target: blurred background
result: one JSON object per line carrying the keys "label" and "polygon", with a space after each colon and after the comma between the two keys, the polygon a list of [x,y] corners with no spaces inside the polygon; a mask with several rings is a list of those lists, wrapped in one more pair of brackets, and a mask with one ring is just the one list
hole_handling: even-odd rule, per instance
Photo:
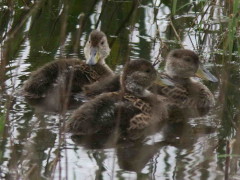
{"label": "blurred background", "polygon": [[[1,0],[0,5],[0,178],[13,179],[142,179],[224,179],[239,180],[240,174],[240,42],[240,0],[110,0]],[[191,118],[184,124],[174,124],[138,142],[112,144],[103,137],[87,137],[83,138],[73,137],[62,130],[67,117],[71,115],[72,111],[62,114],[45,112],[31,106],[17,93],[32,71],[51,61],[65,57],[78,57],[84,60],[83,49],[89,34],[94,29],[100,29],[106,33],[111,49],[111,53],[106,62],[114,71],[119,72],[124,64],[129,59],[144,58],[152,62],[160,61],[159,70],[162,69],[164,58],[171,49],[182,48],[191,49],[197,52],[205,66],[220,79],[218,83],[204,82],[214,94],[217,103],[210,113],[202,117]]]}

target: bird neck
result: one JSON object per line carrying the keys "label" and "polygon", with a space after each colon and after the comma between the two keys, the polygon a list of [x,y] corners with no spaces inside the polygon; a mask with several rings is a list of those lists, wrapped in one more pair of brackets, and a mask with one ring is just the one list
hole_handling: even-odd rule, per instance
{"label": "bird neck", "polygon": [[106,58],[100,58],[98,62],[100,64],[106,64],[105,59]]}
{"label": "bird neck", "polygon": [[150,91],[149,91],[145,88],[138,84],[130,80],[129,81],[125,80],[125,82],[121,80],[121,84],[122,90],[124,93],[129,93],[135,96],[140,97],[146,97],[150,95],[151,94]]}
{"label": "bird neck", "polygon": [[129,93],[137,97],[148,97],[151,93],[151,92],[145,89],[144,90],[136,88],[134,89],[124,88],[124,92],[123,90],[124,93]]}
{"label": "bird neck", "polygon": [[98,63],[100,65],[104,67],[108,73],[113,75],[114,73],[111,68],[107,65],[104,58],[102,59],[100,59]]}
{"label": "bird neck", "polygon": [[190,78],[187,78],[176,75],[175,74],[167,73],[167,77],[168,75],[170,79],[175,82],[182,85],[188,84],[191,80]]}

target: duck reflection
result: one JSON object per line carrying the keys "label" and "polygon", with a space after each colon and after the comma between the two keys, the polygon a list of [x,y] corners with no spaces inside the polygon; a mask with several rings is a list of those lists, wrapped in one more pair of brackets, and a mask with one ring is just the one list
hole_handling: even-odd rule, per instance
{"label": "duck reflection", "polygon": [[[114,148],[116,152],[117,160],[118,164],[120,168],[126,171],[132,171],[137,173],[141,173],[144,168],[153,163],[154,157],[160,155],[165,151],[165,161],[167,161],[168,157],[174,156],[177,162],[178,156],[181,156],[179,152],[184,151],[192,152],[194,148],[194,144],[196,143],[198,138],[216,132],[212,127],[204,126],[199,126],[193,127],[187,123],[165,123],[160,133],[158,128],[157,130],[148,131],[145,136],[140,139],[133,141],[126,137],[115,137],[116,133],[105,135],[107,134],[82,135],[75,135],[71,136],[72,141],[77,145],[83,147],[87,149],[107,149]],[[169,149],[176,149],[175,153]],[[161,138],[159,141],[159,134],[161,134]],[[161,163],[165,164],[168,162],[163,162]],[[103,166],[103,164],[100,165]]]}
{"label": "duck reflection", "polygon": [[67,111],[65,110],[70,110],[75,109],[80,106],[85,102],[88,101],[88,98],[86,97],[81,93],[72,94],[71,96],[67,97],[63,97],[59,96],[59,94],[61,91],[61,89],[55,89],[48,93],[48,98],[32,99],[25,98],[27,99],[25,99],[27,103],[31,105],[35,110],[35,112],[40,113],[62,113]]}

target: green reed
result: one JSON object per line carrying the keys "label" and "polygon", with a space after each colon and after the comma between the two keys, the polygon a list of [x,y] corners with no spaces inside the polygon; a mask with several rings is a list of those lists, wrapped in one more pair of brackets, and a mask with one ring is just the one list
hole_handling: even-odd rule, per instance
{"label": "green reed", "polygon": [[2,114],[0,116],[0,135],[3,133],[5,124],[5,116],[6,115]]}
{"label": "green reed", "polygon": [[227,40],[224,47],[225,52],[229,51],[228,52],[230,57],[231,57],[234,51],[237,50],[238,50],[238,54],[239,52],[240,54],[239,37],[237,39],[237,30],[239,31],[240,14],[239,7],[240,4],[238,0],[234,0],[232,8],[232,14],[229,15],[228,31],[227,34]]}
{"label": "green reed", "polygon": [[177,7],[177,0],[173,0],[172,3],[172,11],[171,12],[173,17],[176,13]]}

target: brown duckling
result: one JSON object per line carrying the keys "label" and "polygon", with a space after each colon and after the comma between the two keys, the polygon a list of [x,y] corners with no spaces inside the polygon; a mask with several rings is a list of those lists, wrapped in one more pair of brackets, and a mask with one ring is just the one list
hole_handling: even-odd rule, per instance
{"label": "brown duckling", "polygon": [[[166,59],[165,73],[159,74],[163,80],[169,81],[173,83],[168,82],[169,86],[160,86],[155,83],[151,86],[149,90],[156,93],[168,98],[169,102],[175,105],[176,107],[185,108],[196,110],[198,115],[202,115],[208,112],[210,108],[214,105],[214,99],[213,95],[210,91],[205,85],[200,82],[191,78],[196,76],[209,81],[217,82],[217,79],[208,71],[200,64],[199,57],[194,52],[190,50],[178,49],[170,52]],[[103,92],[115,91],[119,89],[120,83],[120,75],[116,75],[108,78],[107,77],[103,83],[99,83],[97,82],[90,85],[83,86],[85,93],[89,96],[94,96]]]}
{"label": "brown duckling", "polygon": [[84,135],[88,135],[101,132],[106,133],[112,132],[116,128],[125,129],[127,134],[131,132],[142,130],[154,124],[162,122],[168,116],[166,104],[163,104],[164,98],[158,95],[155,95],[146,89],[157,79],[157,73],[151,63],[145,60],[133,60],[125,65],[121,79],[121,90],[117,92],[104,93],[84,104],[74,112],[67,125],[68,131],[74,134]]}
{"label": "brown duckling", "polygon": [[23,90],[23,95],[28,98],[32,98],[36,99],[46,97],[46,95],[54,86],[60,87],[59,84],[61,84],[67,92],[81,92],[83,86],[113,75],[112,70],[105,63],[105,58],[109,55],[110,51],[106,36],[103,32],[97,30],[93,30],[90,34],[87,42],[84,49],[84,53],[86,58],[86,62],[81,61],[78,59],[66,59],[56,60],[45,65],[37,70],[31,74],[30,78],[24,83]]}
{"label": "brown duckling", "polygon": [[181,49],[177,49],[170,52],[166,58],[165,73],[161,74],[161,77],[169,80],[173,82],[174,86],[159,86],[159,85],[151,87],[151,91],[157,90],[157,93],[162,95],[168,98],[168,100],[178,107],[182,108],[186,108],[196,110],[200,115],[204,114],[209,111],[210,107],[212,107],[215,103],[214,97],[210,90],[202,83],[191,78],[197,76],[197,77],[214,82],[218,81],[214,76],[201,65],[199,58],[197,54],[190,50]]}

